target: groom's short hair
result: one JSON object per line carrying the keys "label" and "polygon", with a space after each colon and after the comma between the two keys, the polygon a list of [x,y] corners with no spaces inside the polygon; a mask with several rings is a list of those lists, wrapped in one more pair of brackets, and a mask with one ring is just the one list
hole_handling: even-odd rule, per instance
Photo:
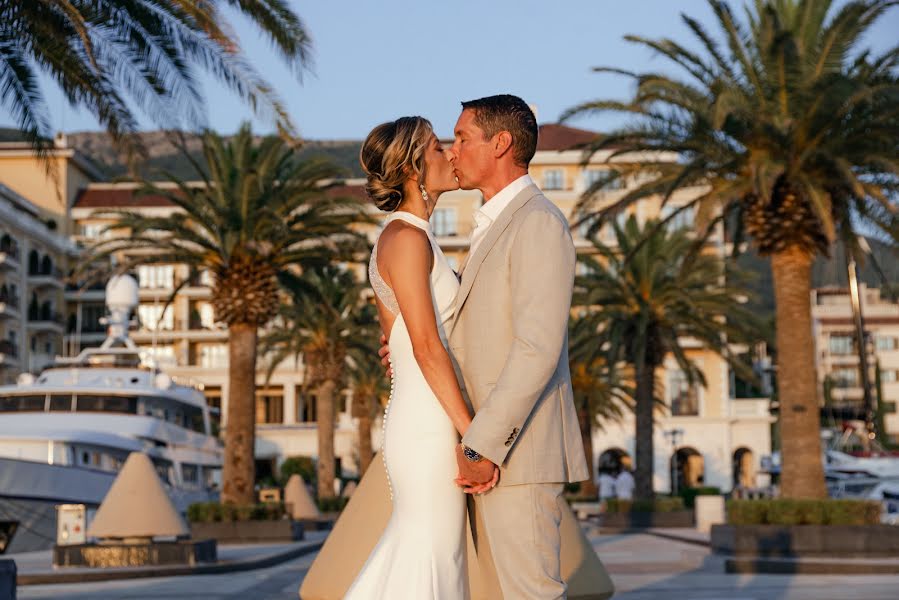
{"label": "groom's short hair", "polygon": [[528,105],[519,97],[507,94],[501,94],[482,98],[461,103],[464,110],[469,109],[474,111],[475,116],[474,120],[476,125],[483,130],[487,139],[491,138],[501,131],[508,131],[512,137],[513,157],[518,165],[527,167],[534,156],[537,146],[538,128],[535,115]]}

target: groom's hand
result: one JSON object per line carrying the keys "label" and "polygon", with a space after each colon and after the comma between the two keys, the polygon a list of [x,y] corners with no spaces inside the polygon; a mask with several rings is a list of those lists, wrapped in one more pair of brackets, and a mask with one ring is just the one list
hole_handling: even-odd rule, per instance
{"label": "groom's hand", "polygon": [[387,337],[382,333],[380,340],[381,346],[378,352],[382,364],[386,369],[386,375],[391,378],[392,375],[392,367],[390,363],[390,352],[389,347],[387,344]]}
{"label": "groom's hand", "polygon": [[465,479],[458,475],[455,482],[458,486],[463,488],[463,492],[470,494],[474,494],[478,495],[488,491],[497,485],[500,474],[499,468],[494,465],[494,474],[491,480],[486,483],[480,484],[476,484]]}
{"label": "groom's hand", "polygon": [[463,452],[461,443],[456,446],[456,455],[458,470],[457,484],[463,487],[467,491],[471,488],[481,487],[492,482],[494,483],[485,489],[488,489],[493,486],[498,478],[498,469],[495,464],[488,460],[483,458],[478,461],[471,461],[466,458]]}

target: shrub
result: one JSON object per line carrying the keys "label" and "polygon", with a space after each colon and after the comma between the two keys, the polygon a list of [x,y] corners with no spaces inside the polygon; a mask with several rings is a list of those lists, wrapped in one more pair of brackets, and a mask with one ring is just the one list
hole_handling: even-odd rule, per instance
{"label": "shrub", "polygon": [[607,512],[612,513],[645,512],[655,512],[664,513],[685,510],[683,498],[679,497],[658,497],[652,500],[633,500],[633,501],[614,499],[607,500]]}
{"label": "shrub", "polygon": [[695,505],[695,498],[698,496],[717,495],[721,495],[721,490],[717,487],[690,487],[682,490],[679,495],[684,499],[684,503],[686,507],[692,509]]}
{"label": "shrub", "polygon": [[877,501],[854,500],[835,500],[829,499],[817,500],[771,499],[761,500],[732,500],[727,503],[728,523],[735,525],[871,525],[880,523],[881,505]]}
{"label": "shrub", "polygon": [[322,498],[318,499],[317,504],[320,511],[325,513],[332,512],[341,512],[349,500],[349,498],[337,496],[337,497]]}
{"label": "shrub", "polygon": [[209,522],[232,521],[279,520],[286,517],[286,509],[284,503],[272,503],[245,505],[223,504],[217,502],[192,503],[187,510],[187,517],[189,522],[205,523]]}
{"label": "shrub", "polygon": [[290,456],[281,464],[280,471],[282,485],[286,485],[287,480],[294,474],[299,474],[306,484],[314,483],[316,472],[316,466],[313,458],[306,456]]}

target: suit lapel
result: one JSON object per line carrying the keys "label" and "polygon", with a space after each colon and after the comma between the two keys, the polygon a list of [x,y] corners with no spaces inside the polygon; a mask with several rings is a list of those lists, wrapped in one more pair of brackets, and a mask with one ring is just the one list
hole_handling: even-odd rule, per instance
{"label": "suit lapel", "polygon": [[479,244],[474,254],[469,253],[464,262],[461,271],[462,276],[459,290],[456,297],[453,319],[453,328],[464,303],[468,296],[481,265],[489,252],[496,243],[501,235],[509,225],[515,213],[528,201],[540,192],[536,185],[531,185],[518,193],[490,226],[486,235]]}

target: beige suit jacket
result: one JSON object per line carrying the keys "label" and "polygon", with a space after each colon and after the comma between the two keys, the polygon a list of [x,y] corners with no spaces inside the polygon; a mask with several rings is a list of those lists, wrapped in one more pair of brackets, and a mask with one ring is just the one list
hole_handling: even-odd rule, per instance
{"label": "beige suit jacket", "polygon": [[558,208],[533,185],[520,192],[499,215],[464,266],[448,343],[475,416],[462,442],[501,467],[500,485],[581,481],[589,478],[572,392],[568,362],[567,331],[575,267],[575,251],[567,220]]}

